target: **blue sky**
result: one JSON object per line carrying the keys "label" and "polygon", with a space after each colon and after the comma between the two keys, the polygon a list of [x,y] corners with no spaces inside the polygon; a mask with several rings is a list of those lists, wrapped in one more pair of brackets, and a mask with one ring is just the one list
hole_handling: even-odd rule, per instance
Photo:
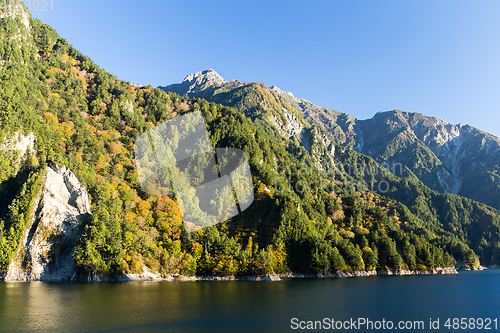
{"label": "blue sky", "polygon": [[53,0],[53,11],[32,11],[33,16],[49,24],[80,51],[93,59],[98,65],[122,79],[139,84],[158,86],[182,81],[187,74],[210,68],[214,69],[227,79],[276,85],[316,104],[350,114],[360,119],[371,118],[376,112],[395,109],[432,115],[453,123],[469,124],[500,137],[500,1],[425,0],[307,1],[150,1],[142,3],[135,1]]}

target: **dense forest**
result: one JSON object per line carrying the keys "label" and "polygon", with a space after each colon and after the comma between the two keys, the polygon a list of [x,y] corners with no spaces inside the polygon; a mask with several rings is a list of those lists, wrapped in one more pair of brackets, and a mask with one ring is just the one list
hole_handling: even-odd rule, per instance
{"label": "dense forest", "polygon": [[[196,275],[234,275],[297,272],[311,273],[399,268],[416,270],[452,266],[463,259],[470,265],[498,263],[500,226],[497,210],[461,197],[435,193],[411,177],[402,179],[387,172],[382,177],[390,183],[390,191],[381,196],[355,184],[378,177],[377,169],[364,168],[359,174],[319,172],[301,172],[300,165],[317,165],[317,160],[294,139],[284,138],[264,117],[266,110],[255,108],[260,114],[246,114],[235,108],[165,92],[148,86],[135,86],[106,72],[76,50],[50,27],[37,20],[30,19],[30,29],[25,29],[19,15],[0,17],[0,146],[16,133],[35,134],[35,154],[31,154],[19,165],[11,162],[17,158],[15,151],[0,150],[0,220],[0,273],[5,272],[33,213],[33,200],[38,195],[46,164],[64,165],[71,169],[85,186],[90,196],[92,213],[85,225],[76,253],[78,269],[103,274],[141,271],[144,266],[163,275],[173,274]],[[238,216],[217,225],[190,233],[186,229],[175,197],[148,194],[141,189],[134,160],[134,143],[140,134],[172,118],[196,110],[202,111],[213,147],[239,148],[247,153],[253,178],[255,202]],[[339,146],[336,164],[370,165],[370,158]],[[352,186],[337,187],[336,182],[348,180]],[[318,186],[326,182],[332,186]]]}

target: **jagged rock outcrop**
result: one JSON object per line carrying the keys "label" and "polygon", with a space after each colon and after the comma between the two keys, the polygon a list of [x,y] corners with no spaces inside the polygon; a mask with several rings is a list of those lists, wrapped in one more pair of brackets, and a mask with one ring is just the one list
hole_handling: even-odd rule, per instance
{"label": "jagged rock outcrop", "polygon": [[218,74],[215,70],[211,69],[206,69],[208,70],[200,71],[194,74],[190,74],[186,76],[182,83],[169,85],[169,86],[161,88],[165,90],[173,92],[182,95],[188,94],[188,95],[203,91],[207,89],[221,86],[227,82],[223,77]]}
{"label": "jagged rock outcrop", "polygon": [[279,87],[275,86],[271,86],[270,89],[274,91],[280,95],[285,96],[290,100],[287,102],[292,102],[301,103],[302,101],[302,100],[295,97],[292,92],[286,91],[281,90]]}
{"label": "jagged rock outcrop", "polygon": [[285,117],[286,121],[285,123],[279,118],[275,116],[271,117],[271,122],[276,126],[279,131],[284,137],[288,139],[296,134],[302,140],[303,131],[305,126],[300,122],[298,118],[289,111],[283,107],[282,111]]}
{"label": "jagged rock outcrop", "polygon": [[47,168],[44,183],[36,203],[30,225],[26,230],[20,244],[20,247],[14,256],[5,279],[7,281],[34,281],[38,280],[47,281],[69,280],[74,275],[76,262],[73,255],[83,223],[90,212],[90,205],[88,195],[84,187],[70,170],[63,166],[54,165]]}

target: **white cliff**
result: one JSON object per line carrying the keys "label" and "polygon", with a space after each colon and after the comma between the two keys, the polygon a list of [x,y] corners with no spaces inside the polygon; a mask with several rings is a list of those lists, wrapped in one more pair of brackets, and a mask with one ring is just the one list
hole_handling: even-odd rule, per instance
{"label": "white cliff", "polygon": [[5,279],[7,281],[34,281],[38,280],[49,281],[69,280],[74,273],[76,263],[73,255],[83,223],[90,212],[90,205],[87,191],[70,170],[63,166],[52,166],[47,168],[45,180],[35,206],[30,225],[26,230],[20,243],[20,247],[14,256]]}

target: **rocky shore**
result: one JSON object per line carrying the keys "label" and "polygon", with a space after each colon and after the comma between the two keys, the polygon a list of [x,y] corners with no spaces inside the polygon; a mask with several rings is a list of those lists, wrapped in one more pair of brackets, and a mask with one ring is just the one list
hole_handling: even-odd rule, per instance
{"label": "rocky shore", "polygon": [[240,276],[185,276],[176,274],[163,277],[160,274],[152,272],[146,269],[142,274],[127,274],[101,275],[87,272],[85,273],[74,274],[71,280],[79,282],[122,282],[145,281],[277,281],[298,278],[337,278],[364,277],[378,275],[421,275],[458,274],[457,270],[453,267],[437,268],[426,270],[415,271],[398,269],[392,270],[385,269],[366,271],[344,272],[340,271],[333,273],[327,272],[316,274],[288,273],[281,274],[271,273],[259,276],[250,276],[246,275]]}

